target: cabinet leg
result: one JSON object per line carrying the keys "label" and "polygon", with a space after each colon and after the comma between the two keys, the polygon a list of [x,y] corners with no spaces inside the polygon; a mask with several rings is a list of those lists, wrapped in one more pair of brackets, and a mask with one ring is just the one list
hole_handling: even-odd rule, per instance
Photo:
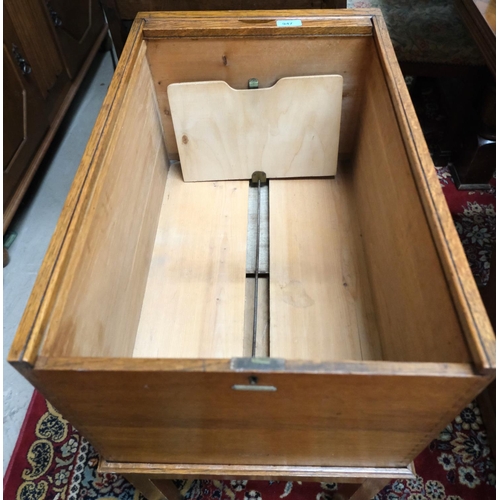
{"label": "cabinet leg", "polygon": [[370,500],[386,486],[390,481],[390,479],[377,479],[371,478],[363,481],[360,486],[355,492],[348,500]]}
{"label": "cabinet leg", "polygon": [[[171,483],[171,491],[173,494],[167,493],[166,488],[159,489],[159,487],[148,478],[143,475],[137,474],[126,474],[126,479],[149,500],[178,500],[181,498],[179,493],[172,481],[163,480],[158,482],[165,487],[164,483]],[[164,494],[168,494],[168,497]]]}
{"label": "cabinet leg", "polygon": [[[172,480],[160,479],[153,481],[141,474],[126,474],[127,480],[149,500],[183,500],[183,496],[175,485]],[[390,479],[378,479],[372,478],[365,479],[347,500],[372,500],[374,496],[378,494],[390,481]],[[347,491],[335,498],[346,499]]]}
{"label": "cabinet leg", "polygon": [[[160,479],[153,481],[141,474],[127,474],[126,479],[149,500],[183,500],[183,496],[175,485],[172,480]],[[347,500],[372,500],[374,496],[382,490],[390,481],[390,479],[372,479],[365,479]],[[335,497],[344,499],[346,492]]]}
{"label": "cabinet leg", "polygon": [[183,500],[183,496],[176,486],[172,480],[163,479],[159,479],[154,481],[154,485],[170,500]]}

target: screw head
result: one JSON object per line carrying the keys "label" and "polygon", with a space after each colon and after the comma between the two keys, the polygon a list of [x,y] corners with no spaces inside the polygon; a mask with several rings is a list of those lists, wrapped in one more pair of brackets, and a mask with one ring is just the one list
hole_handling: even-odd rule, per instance
{"label": "screw head", "polygon": [[252,78],[248,80],[248,88],[251,89],[255,89],[259,88],[259,83],[257,79],[256,78]]}

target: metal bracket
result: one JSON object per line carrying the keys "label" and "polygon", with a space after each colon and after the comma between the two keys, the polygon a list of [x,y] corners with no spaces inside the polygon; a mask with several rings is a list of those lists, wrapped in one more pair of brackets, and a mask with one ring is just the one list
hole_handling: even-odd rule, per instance
{"label": "metal bracket", "polygon": [[260,223],[261,185],[267,182],[266,174],[262,171],[255,171],[252,175],[250,185],[257,188],[257,217],[256,240],[255,274],[254,303],[253,333],[252,348],[252,357],[255,357],[256,351],[257,327],[258,294],[259,276],[259,272],[260,268],[259,264],[260,232]]}
{"label": "metal bracket", "polygon": [[275,371],[279,370],[281,371],[285,369],[285,359],[279,358],[273,358],[244,357],[240,358],[232,358],[230,364],[231,370],[238,371]]}
{"label": "metal bracket", "polygon": [[252,385],[236,384],[232,386],[233,391],[234,390],[245,391],[251,391],[270,392],[274,392],[278,390],[275,386],[263,385]]}
{"label": "metal bracket", "polygon": [[250,183],[251,187],[255,187],[259,186],[259,181],[261,185],[266,184],[267,180],[266,173],[262,171],[255,171],[252,175]]}
{"label": "metal bracket", "polygon": [[248,80],[248,89],[258,89],[259,87],[259,83],[257,79],[256,78],[252,78]]}

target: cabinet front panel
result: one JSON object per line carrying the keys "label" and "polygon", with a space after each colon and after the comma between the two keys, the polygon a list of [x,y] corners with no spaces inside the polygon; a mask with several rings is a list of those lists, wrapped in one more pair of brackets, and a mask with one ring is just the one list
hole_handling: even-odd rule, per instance
{"label": "cabinet front panel", "polygon": [[[33,370],[35,383],[64,416],[86,436],[106,460],[120,462],[305,465],[341,466],[405,466],[419,453],[480,389],[485,379],[471,374],[412,375],[272,373],[230,372],[154,372],[155,360],[151,360],[151,371],[127,371],[124,363],[122,370]],[[238,390],[238,386],[248,388],[252,374],[257,380],[255,386],[271,388],[276,390]],[[119,363],[106,360],[107,365],[118,367]]]}

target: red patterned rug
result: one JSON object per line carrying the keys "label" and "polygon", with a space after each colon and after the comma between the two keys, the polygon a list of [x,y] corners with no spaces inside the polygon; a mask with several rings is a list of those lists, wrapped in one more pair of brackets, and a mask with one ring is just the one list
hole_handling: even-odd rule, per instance
{"label": "red patterned rug", "polygon": [[[91,445],[36,391],[27,412],[21,432],[4,480],[4,499],[9,500],[112,500],[138,500],[143,497],[123,478],[114,474],[98,475],[97,470],[98,457]],[[419,456],[415,461],[416,479],[394,481],[376,496],[376,500],[493,500],[495,496],[495,468],[486,437],[486,432],[477,406],[473,403],[464,409]],[[478,285],[483,285],[488,281],[492,244],[495,237],[495,179],[489,191],[457,191],[451,179],[449,167],[435,167],[445,195]],[[187,499],[208,500],[278,500],[286,497],[290,500],[333,500],[340,488],[334,483],[276,482],[262,481],[178,481],[177,485]]]}
{"label": "red patterned rug", "polygon": [[492,248],[495,239],[496,217],[496,205],[495,201],[496,179],[491,180],[491,189],[486,191],[457,191],[452,179],[449,166],[435,167],[457,230],[464,247],[465,252],[478,286],[483,286],[488,282]]}

